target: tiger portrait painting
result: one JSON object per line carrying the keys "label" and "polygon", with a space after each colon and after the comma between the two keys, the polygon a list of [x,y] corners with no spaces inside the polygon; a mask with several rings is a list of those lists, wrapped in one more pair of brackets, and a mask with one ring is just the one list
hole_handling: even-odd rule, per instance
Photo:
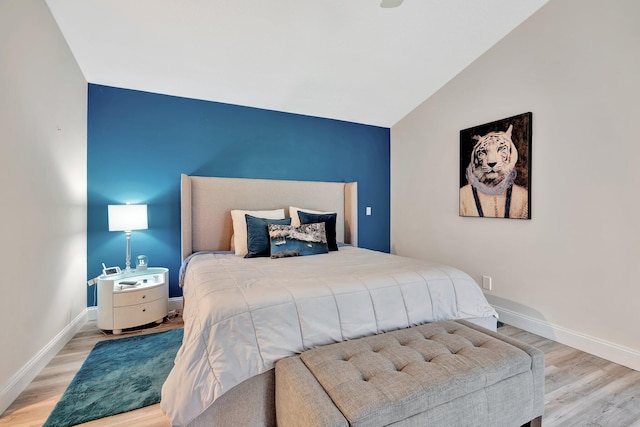
{"label": "tiger portrait painting", "polygon": [[462,216],[530,219],[530,169],[531,113],[526,113],[521,115],[461,131],[461,148],[459,204],[459,213]]}

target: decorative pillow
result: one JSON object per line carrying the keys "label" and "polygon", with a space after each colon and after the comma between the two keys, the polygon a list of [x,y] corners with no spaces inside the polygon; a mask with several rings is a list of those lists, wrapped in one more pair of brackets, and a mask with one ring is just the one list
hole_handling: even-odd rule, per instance
{"label": "decorative pillow", "polygon": [[247,245],[248,251],[244,258],[262,257],[266,257],[270,256],[270,240],[268,226],[270,224],[291,225],[291,218],[281,219],[270,219],[258,218],[248,214],[245,214],[247,227]]}
{"label": "decorative pillow", "polygon": [[337,251],[338,249],[336,234],[336,227],[337,213],[331,213],[315,214],[300,210],[298,214],[301,224],[317,223],[321,222],[325,224],[326,236],[328,247],[330,251]]}
{"label": "decorative pillow", "polygon": [[305,224],[298,227],[283,225],[272,224],[268,225],[270,241],[271,258],[275,258],[310,255],[328,253],[325,225],[322,223]]}
{"label": "decorative pillow", "polygon": [[327,214],[332,212],[325,212],[314,210],[304,208],[300,208],[291,206],[289,208],[289,216],[290,216],[292,220],[292,224],[290,225],[297,227],[301,225],[301,224],[298,213],[300,211],[317,214]]}
{"label": "decorative pillow", "polygon": [[249,214],[255,217],[270,219],[285,219],[284,209],[277,209],[275,210],[254,211],[244,210],[231,210],[231,214],[233,226],[234,250],[236,255],[243,256],[248,253],[247,242],[247,228],[245,215]]}

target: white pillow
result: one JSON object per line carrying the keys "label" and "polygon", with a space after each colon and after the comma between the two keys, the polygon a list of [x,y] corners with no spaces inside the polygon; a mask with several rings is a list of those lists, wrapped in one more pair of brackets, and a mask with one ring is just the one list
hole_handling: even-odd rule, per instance
{"label": "white pillow", "polygon": [[236,255],[243,256],[248,253],[247,240],[247,228],[245,215],[248,214],[258,218],[273,219],[284,219],[285,217],[284,209],[278,209],[274,210],[257,211],[239,210],[231,210],[233,229],[233,247]]}
{"label": "white pillow", "polygon": [[291,222],[291,226],[295,227],[299,227],[301,225],[300,220],[298,215],[298,211],[303,211],[308,213],[317,214],[324,214],[335,213],[333,212],[326,212],[314,210],[304,208],[300,208],[291,206],[289,208],[289,215],[292,221]]}

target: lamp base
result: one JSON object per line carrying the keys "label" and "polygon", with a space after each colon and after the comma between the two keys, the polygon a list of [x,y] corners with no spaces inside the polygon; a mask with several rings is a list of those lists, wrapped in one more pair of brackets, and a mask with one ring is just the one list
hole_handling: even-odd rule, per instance
{"label": "lamp base", "polygon": [[126,262],[125,273],[129,273],[133,271],[131,268],[131,249],[130,245],[131,231],[125,231],[126,239]]}

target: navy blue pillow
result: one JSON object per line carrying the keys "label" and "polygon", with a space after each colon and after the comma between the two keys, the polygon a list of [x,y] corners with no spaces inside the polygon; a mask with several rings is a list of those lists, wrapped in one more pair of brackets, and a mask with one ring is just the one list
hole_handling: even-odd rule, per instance
{"label": "navy blue pillow", "polygon": [[245,213],[247,228],[247,241],[248,253],[244,256],[245,258],[262,257],[270,257],[270,241],[268,227],[269,224],[291,225],[291,218],[281,219],[267,219],[255,217]]}
{"label": "navy blue pillow", "polygon": [[336,236],[336,225],[337,213],[319,214],[310,213],[302,211],[298,211],[298,214],[301,224],[317,223],[324,222],[326,231],[327,244],[330,251],[338,251],[338,248]]}

